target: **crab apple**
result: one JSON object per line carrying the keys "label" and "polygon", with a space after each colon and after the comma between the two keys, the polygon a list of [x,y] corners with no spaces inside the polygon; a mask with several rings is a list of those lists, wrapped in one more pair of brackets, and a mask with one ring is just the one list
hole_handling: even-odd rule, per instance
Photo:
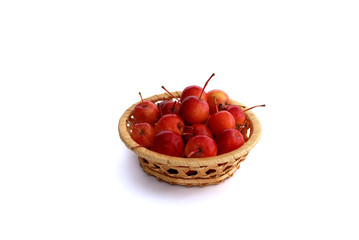
{"label": "crab apple", "polygon": [[181,104],[179,102],[175,101],[167,101],[160,106],[162,111],[163,115],[169,114],[173,114],[180,115],[180,108]]}
{"label": "crab apple", "polygon": [[[181,98],[181,103],[186,97],[190,96],[194,96],[199,97],[201,95],[202,91],[202,87],[196,86],[197,85],[192,85],[187,87],[182,91]],[[207,95],[204,91],[201,98],[206,101],[207,101]]]}
{"label": "crab apple", "polygon": [[184,127],[184,132],[182,136],[185,142],[187,142],[193,137],[199,135],[205,135],[210,137],[213,138],[213,135],[210,130],[206,125],[202,124],[192,124],[194,125]]}
{"label": "crab apple", "polygon": [[258,105],[248,108],[247,108],[243,110],[242,109],[240,106],[236,105],[231,105],[226,108],[226,110],[232,114],[235,119],[236,123],[236,129],[240,128],[245,122],[246,121],[246,117],[244,113],[245,112],[254,108],[259,107],[265,107],[265,104],[261,104],[263,105]]}
{"label": "crab apple", "polygon": [[159,110],[160,111],[167,102],[172,102],[168,100],[164,100],[164,101],[159,102],[158,101],[157,106]]}
{"label": "crab apple", "polygon": [[236,128],[238,128],[242,125],[243,125],[246,120],[246,117],[241,107],[237,105],[231,105],[227,107],[226,110],[227,111],[232,114],[235,120]]}
{"label": "crab apple", "polygon": [[199,158],[215,156],[217,155],[217,147],[216,143],[213,139],[208,136],[204,135],[198,135],[191,138],[186,145],[184,151],[186,157],[191,158]]}
{"label": "crab apple", "polygon": [[146,122],[152,125],[154,125],[159,117],[159,111],[156,105],[152,102],[148,101],[144,101],[136,105],[133,112],[133,116],[136,123],[141,123]]}
{"label": "crab apple", "polygon": [[160,113],[156,105],[152,102],[148,101],[144,101],[142,97],[141,93],[139,93],[141,97],[141,102],[136,105],[133,111],[133,116],[136,123],[141,123],[146,122],[152,125],[154,125],[157,121],[160,115]]}
{"label": "crab apple", "polygon": [[158,121],[154,128],[156,133],[157,133],[164,130],[172,131],[178,133],[180,136],[183,133],[185,124],[181,117],[175,114],[165,114],[167,115],[163,115]]}
{"label": "crab apple", "polygon": [[155,135],[155,131],[153,126],[148,123],[138,123],[134,125],[132,123],[128,122],[131,126],[132,131],[131,132],[131,138],[141,146],[146,147],[148,147],[147,148],[152,146],[153,140]]}
{"label": "crab apple", "polygon": [[240,147],[244,144],[244,138],[240,131],[235,129],[226,129],[220,134],[216,137],[216,142],[218,149],[218,155],[222,154],[227,153],[239,148]]}
{"label": "crab apple", "polygon": [[218,136],[223,130],[228,129],[234,129],[236,126],[234,117],[229,112],[225,111],[220,111],[211,115],[208,121],[208,126],[211,131],[213,135]]}
{"label": "crab apple", "polygon": [[181,101],[182,103],[184,99],[189,96],[195,96],[206,101],[207,101],[207,95],[205,91],[204,90],[206,87],[208,83],[215,74],[216,73],[213,73],[206,82],[203,88],[199,87],[200,86],[193,85],[186,87],[182,92],[181,97]]}
{"label": "crab apple", "polygon": [[181,105],[180,111],[180,115],[187,124],[191,124],[202,123],[206,121],[209,116],[209,107],[207,102],[194,96],[187,96],[183,101]]}
{"label": "crab apple", "polygon": [[[217,112],[216,108],[217,108],[218,107],[220,110],[224,109],[225,105],[228,105],[229,103],[229,98],[227,94],[224,91],[216,89],[208,92],[207,93],[207,100],[209,107],[210,114],[216,113]],[[214,101],[214,96],[216,99],[217,103],[217,107],[216,106],[215,102]]]}
{"label": "crab apple", "polygon": [[166,130],[160,132],[155,135],[151,149],[153,151],[163,154],[176,157],[181,157],[183,156],[183,152],[184,144],[182,138],[178,133],[171,131]]}

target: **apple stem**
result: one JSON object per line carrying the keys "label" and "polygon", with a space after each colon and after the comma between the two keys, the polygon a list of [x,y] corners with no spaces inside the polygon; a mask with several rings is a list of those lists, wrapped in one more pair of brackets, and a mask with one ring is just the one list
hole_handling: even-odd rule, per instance
{"label": "apple stem", "polygon": [[131,122],[128,120],[125,121],[133,128],[136,126]]}
{"label": "apple stem", "polygon": [[143,103],[143,100],[141,92],[139,92],[139,94],[141,98],[141,102]]}
{"label": "apple stem", "polygon": [[181,101],[177,98],[163,86],[161,86],[167,93],[179,102]]}
{"label": "apple stem", "polygon": [[178,102],[176,101],[174,101],[174,103],[171,110],[172,110],[172,113],[174,111],[176,103]]}
{"label": "apple stem", "polygon": [[247,119],[241,126],[238,130],[238,131],[235,135],[236,138],[238,135],[245,126],[246,128],[247,121]]}
{"label": "apple stem", "polygon": [[263,105],[258,105],[248,108],[242,111],[244,112],[252,109],[258,107],[265,107],[265,104],[261,104]]}
{"label": "apple stem", "polygon": [[195,150],[189,153],[187,157],[190,158],[191,157],[198,152],[202,151],[200,149],[196,149],[198,150]]}
{"label": "apple stem", "polygon": [[207,85],[210,80],[214,75],[215,77],[215,73],[214,72],[206,82],[203,88],[202,89],[201,93],[199,97],[199,101],[200,100],[205,88],[206,88]]}
{"label": "apple stem", "polygon": [[193,127],[189,126],[184,125],[186,126],[183,127],[191,129],[192,131],[193,129]]}
{"label": "apple stem", "polygon": [[128,120],[125,121],[132,127],[132,131],[133,130],[135,129],[141,136],[141,134],[140,130],[136,128],[136,127],[133,123]]}
{"label": "apple stem", "polygon": [[218,112],[218,107],[217,103],[216,98],[214,95],[213,97],[216,109],[216,112]]}

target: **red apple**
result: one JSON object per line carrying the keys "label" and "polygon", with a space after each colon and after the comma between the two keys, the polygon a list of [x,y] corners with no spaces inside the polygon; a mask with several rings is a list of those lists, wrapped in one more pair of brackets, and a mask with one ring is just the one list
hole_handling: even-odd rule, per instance
{"label": "red apple", "polygon": [[136,105],[133,112],[133,116],[136,123],[141,123],[146,122],[152,125],[154,125],[159,117],[159,111],[156,105],[152,102],[148,101],[144,101]]}
{"label": "red apple", "polygon": [[160,106],[162,110],[163,115],[169,114],[173,114],[180,115],[180,108],[181,104],[179,102],[175,101],[167,101]]}
{"label": "red apple", "polygon": [[203,124],[194,124],[190,126],[185,126],[183,135],[182,135],[185,142],[187,142],[193,137],[199,135],[205,135],[210,137],[213,138],[213,134],[211,132],[208,127]]}
{"label": "red apple", "polygon": [[167,102],[172,102],[168,100],[164,100],[164,101],[159,102],[158,101],[157,106],[159,110],[160,111]]}
{"label": "red apple", "polygon": [[233,129],[226,129],[220,134],[216,137],[216,141],[218,149],[218,155],[222,154],[227,153],[239,148],[240,147],[244,144],[244,140],[243,136],[240,132],[239,130]]}
{"label": "red apple", "polygon": [[[218,107],[220,111],[221,110],[222,110],[226,107],[224,106],[229,104],[229,98],[227,94],[224,91],[216,89],[214,90],[212,90],[207,93],[207,101],[209,106],[209,110],[210,114],[216,113],[218,111],[215,109]],[[217,103],[217,107],[214,101],[214,96],[216,99]]]}
{"label": "red apple", "polygon": [[175,114],[165,114],[167,115],[163,115],[158,121],[154,128],[156,133],[158,133],[165,130],[172,131],[178,133],[180,136],[183,133],[185,124],[181,117]]}
{"label": "red apple", "polygon": [[220,111],[211,115],[208,121],[208,126],[211,131],[213,135],[218,136],[223,130],[228,129],[234,129],[236,126],[234,117],[229,112],[225,111]]}
{"label": "red apple", "polygon": [[237,130],[240,126],[242,126],[246,120],[246,117],[241,107],[236,105],[231,105],[227,107],[226,110],[227,111],[232,114],[235,120]]}
{"label": "red apple", "polygon": [[141,123],[146,122],[152,125],[154,125],[157,121],[160,115],[160,113],[156,105],[152,102],[148,101],[144,101],[140,92],[139,94],[141,98],[141,102],[136,105],[133,111],[133,116],[136,123]]}
{"label": "red apple", "polygon": [[187,124],[191,124],[202,123],[207,120],[207,119],[209,115],[209,107],[207,101],[204,101],[202,98],[205,92],[204,91],[210,79],[215,75],[214,72],[206,82],[200,93],[199,97],[195,96],[188,96],[183,99],[180,110],[180,114],[181,116]]}
{"label": "red apple", "polygon": [[206,82],[203,88],[200,87],[195,85],[189,86],[185,88],[182,92],[181,97],[181,102],[183,102],[186,97],[191,96],[195,96],[206,101],[207,101],[207,96],[205,91],[204,90],[206,87],[208,83],[215,74],[213,73]]}
{"label": "red apple", "polygon": [[159,153],[171,156],[178,157],[182,157],[183,155],[183,150],[184,144],[181,136],[177,133],[172,131],[169,131],[165,130],[167,131],[162,131],[156,134],[154,138],[153,143],[151,150]]}
{"label": "red apple", "polygon": [[183,101],[181,105],[180,112],[180,114],[183,119],[187,124],[191,124],[202,123],[206,121],[209,116],[209,107],[207,102],[194,96],[187,96]]}
{"label": "red apple", "polygon": [[151,147],[152,145],[155,134],[155,131],[153,127],[148,123],[138,123],[134,125],[131,123],[130,123],[132,131],[131,132],[131,138],[139,144],[140,146],[145,147]]}
{"label": "red apple", "polygon": [[246,115],[243,113],[254,108],[259,107],[265,107],[265,104],[261,105],[257,105],[249,108],[247,108],[243,110],[242,109],[240,106],[235,105],[231,105],[227,107],[226,106],[226,110],[232,114],[235,119],[236,125],[236,129],[238,129],[244,124],[246,120]]}
{"label": "red apple", "polygon": [[[184,99],[189,96],[194,96],[199,97],[201,95],[202,91],[202,87],[197,86],[195,85],[194,85],[186,87],[182,92],[181,97],[181,101],[182,103]],[[204,91],[201,98],[206,101],[207,101],[207,95]]]}
{"label": "red apple", "polygon": [[204,135],[197,135],[189,140],[185,147],[185,156],[189,158],[198,158],[216,156],[217,154],[217,147],[216,143],[213,139],[208,136]]}

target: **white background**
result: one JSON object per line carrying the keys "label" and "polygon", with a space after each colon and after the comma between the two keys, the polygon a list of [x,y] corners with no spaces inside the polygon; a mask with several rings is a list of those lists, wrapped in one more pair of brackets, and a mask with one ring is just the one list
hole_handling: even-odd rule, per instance
{"label": "white background", "polygon": [[[359,239],[359,185],[358,122],[359,38],[359,3],[355,1],[177,1],[13,1],[0,2],[0,239],[286,239]],[[117,123],[123,112],[139,99],[139,90],[146,97],[163,92],[161,84],[173,91],[195,84],[201,86],[214,71],[216,75],[210,82],[207,90],[218,88],[227,92],[230,97],[249,106],[265,103],[268,107],[254,110],[263,127],[262,138],[232,178],[217,186],[188,188],[161,183],[145,174],[139,166],[136,155],[125,147],[118,136]]]}

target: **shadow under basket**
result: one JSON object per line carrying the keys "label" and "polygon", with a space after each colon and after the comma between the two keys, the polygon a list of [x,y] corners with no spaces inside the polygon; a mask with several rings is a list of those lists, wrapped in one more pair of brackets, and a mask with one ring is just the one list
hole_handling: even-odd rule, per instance
{"label": "shadow under basket", "polygon": [[[259,140],[261,135],[261,126],[259,121],[255,115],[250,111],[246,111],[245,114],[247,117],[247,126],[240,131],[244,135],[245,142],[243,146],[231,152],[213,157],[203,158],[183,158],[164,155],[147,149],[143,147],[133,148],[138,145],[130,136],[131,130],[129,125],[126,121],[133,121],[132,112],[138,102],[129,107],[121,117],[118,126],[120,138],[129,149],[135,152],[138,157],[140,165],[147,174],[155,176],[160,181],[164,181],[171,184],[183,185],[188,187],[193,186],[204,186],[217,184],[223,182],[226,178],[231,177],[236,170],[240,168],[240,163],[245,160],[249,152],[256,144]],[[167,92],[144,99],[146,101],[150,101],[156,103],[165,100],[172,100],[172,98]],[[171,92],[175,97],[180,98],[182,92]],[[240,103],[231,99],[229,104],[242,105]]]}

